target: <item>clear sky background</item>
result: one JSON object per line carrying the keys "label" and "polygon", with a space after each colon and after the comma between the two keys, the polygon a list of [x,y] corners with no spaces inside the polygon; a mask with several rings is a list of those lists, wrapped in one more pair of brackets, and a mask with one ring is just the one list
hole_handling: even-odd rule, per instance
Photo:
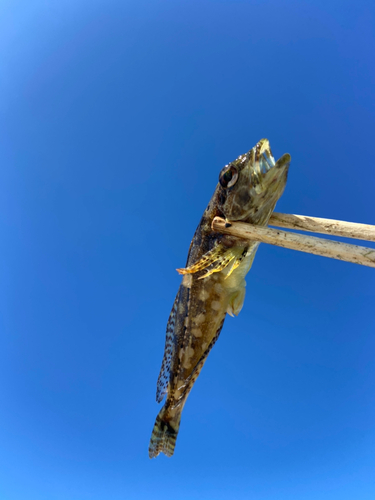
{"label": "clear sky background", "polygon": [[175,269],[184,265],[191,238],[215,187],[220,169],[266,136],[277,158],[287,151],[292,157],[287,188],[276,209],[280,211],[375,224],[374,188],[375,74],[375,4],[371,1],[349,1],[91,0],[39,1],[2,1],[0,7],[0,232],[0,500],[238,499],[271,500],[298,499],[371,500],[375,498],[375,270],[261,244],[247,283],[247,298],[239,318],[229,318],[185,406],[174,458],[148,459],[148,442],[159,406],[155,401],[155,387],[163,353],[165,326],[180,280]]}

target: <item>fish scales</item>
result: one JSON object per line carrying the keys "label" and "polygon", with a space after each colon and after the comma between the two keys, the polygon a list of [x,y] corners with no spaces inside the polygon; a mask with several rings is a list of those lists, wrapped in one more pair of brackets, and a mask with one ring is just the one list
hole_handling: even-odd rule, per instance
{"label": "fish scales", "polygon": [[178,270],[183,276],[167,325],[165,351],[157,386],[157,399],[159,403],[167,393],[166,401],[155,421],[149,447],[149,455],[152,459],[162,452],[167,456],[173,455],[181,417],[181,413],[189,393],[222,329],[226,314],[238,315],[242,308],[245,296],[245,277],[251,266],[259,243],[247,241],[214,232],[211,228],[212,221],[216,215],[225,218],[227,222],[241,221],[263,226],[267,224],[278,200],[284,191],[291,155],[285,154],[275,163],[267,138],[262,139],[251,150],[223,168],[219,176],[219,182],[198,226],[191,243],[185,268]]}

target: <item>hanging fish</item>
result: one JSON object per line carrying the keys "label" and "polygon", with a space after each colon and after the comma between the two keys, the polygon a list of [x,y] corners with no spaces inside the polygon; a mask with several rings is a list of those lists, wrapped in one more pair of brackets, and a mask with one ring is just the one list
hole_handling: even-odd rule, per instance
{"label": "hanging fish", "polygon": [[156,400],[160,403],[166,393],[166,401],[156,419],[149,446],[149,455],[151,459],[162,453],[169,457],[173,455],[182,411],[188,395],[221,331],[226,315],[238,315],[242,308],[245,296],[245,277],[251,267],[259,243],[244,240],[215,232],[210,227],[215,216],[220,216],[229,222],[240,221],[262,226],[266,226],[278,200],[284,191],[291,157],[286,153],[275,163],[267,138],[262,139],[247,153],[240,156],[221,170],[217,187],[205,211],[191,243],[185,268],[177,270],[183,277],[167,324],[164,356],[157,384]]}

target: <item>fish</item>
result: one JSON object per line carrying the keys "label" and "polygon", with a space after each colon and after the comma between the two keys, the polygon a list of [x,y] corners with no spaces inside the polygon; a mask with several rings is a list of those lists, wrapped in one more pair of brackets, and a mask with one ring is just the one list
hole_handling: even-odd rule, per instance
{"label": "fish", "polygon": [[245,240],[213,231],[211,225],[215,216],[223,217],[227,223],[240,221],[261,226],[266,226],[278,200],[284,192],[291,158],[287,153],[275,162],[268,139],[262,139],[250,150],[222,168],[217,186],[196,230],[189,249],[186,267],[177,270],[183,277],[167,323],[164,355],[157,383],[156,399],[159,404],[166,395],[166,401],[156,418],[149,446],[149,458],[156,458],[161,452],[169,458],[173,455],[179,430],[182,411],[188,396],[212,348],[220,335],[226,315],[237,316],[243,307],[246,286],[245,277],[252,265],[259,242]]}

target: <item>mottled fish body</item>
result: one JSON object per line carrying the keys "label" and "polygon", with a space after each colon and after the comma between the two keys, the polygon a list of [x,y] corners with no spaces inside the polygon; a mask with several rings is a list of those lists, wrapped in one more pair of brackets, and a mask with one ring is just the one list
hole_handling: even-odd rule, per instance
{"label": "mottled fish body", "polygon": [[196,231],[190,246],[186,267],[178,270],[183,276],[167,325],[165,351],[161,369],[157,384],[157,401],[160,402],[167,393],[166,401],[156,419],[151,438],[149,449],[149,458],[154,458],[161,452],[168,456],[173,454],[180,423],[181,413],[189,393],[221,331],[226,314],[238,315],[242,308],[245,295],[245,277],[251,266],[259,243],[251,242],[214,232],[211,228],[212,219],[216,216],[224,217],[228,222],[241,221],[263,226],[267,225],[276,204],[285,188],[291,155],[285,154],[276,163],[272,155],[268,140],[263,139],[247,153],[224,167],[220,173],[219,182]]}

